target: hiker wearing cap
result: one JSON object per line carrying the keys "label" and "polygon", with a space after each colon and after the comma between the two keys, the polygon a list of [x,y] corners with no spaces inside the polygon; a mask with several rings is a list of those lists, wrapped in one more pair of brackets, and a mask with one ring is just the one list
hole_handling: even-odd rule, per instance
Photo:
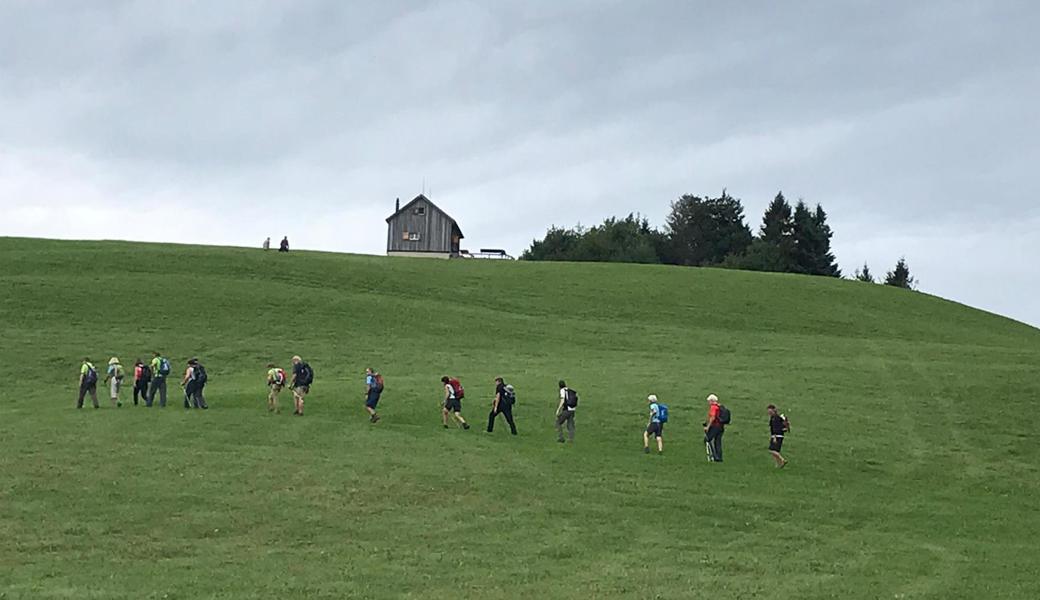
{"label": "hiker wearing cap", "polygon": [[167,388],[166,379],[172,369],[170,362],[157,351],[153,351],[153,358],[150,364],[151,368],[152,378],[151,384],[146,401],[146,407],[152,407],[157,392],[160,397],[160,407],[165,407],[167,398]]}
{"label": "hiker wearing cap", "polygon": [[706,420],[704,426],[705,435],[706,453],[710,462],[723,462],[722,441],[725,427],[729,422],[729,411],[720,403],[718,398],[714,393],[706,397],[709,405]]}
{"label": "hiker wearing cap", "polygon": [[133,400],[135,406],[138,405],[138,398],[147,403],[149,385],[152,378],[152,372],[150,366],[143,363],[141,359],[136,359],[134,365],[134,377]]}
{"label": "hiker wearing cap", "polygon": [[204,398],[203,391],[208,379],[208,375],[203,365],[199,363],[198,359],[193,357],[188,362],[184,377],[181,383],[185,393],[184,402],[184,406],[187,410],[193,407],[197,409],[208,409],[208,406]]}
{"label": "hiker wearing cap", "polygon": [[309,364],[303,360],[299,355],[294,355],[291,361],[293,365],[293,374],[291,386],[294,402],[294,415],[299,416],[303,416],[304,400],[313,382],[313,371]]}
{"label": "hiker wearing cap", "polygon": [[781,468],[785,467],[788,461],[782,456],[781,451],[784,440],[785,434],[790,431],[790,425],[785,415],[779,413],[775,405],[771,404],[767,406],[767,413],[770,418],[770,434],[769,451],[774,460],[777,468]]}
{"label": "hiker wearing cap", "polygon": [[512,435],[517,435],[517,431],[512,413],[512,409],[515,403],[515,390],[512,385],[505,384],[503,377],[497,377],[493,380],[496,385],[495,394],[488,420],[487,433],[493,433],[494,425],[497,415],[502,414],[510,427]]}
{"label": "hiker wearing cap", "polygon": [[95,409],[99,408],[99,404],[96,392],[96,387],[98,376],[96,369],[88,357],[85,357],[81,366],[79,378],[79,390],[77,402],[77,409],[82,409],[86,394],[90,395]]}
{"label": "hiker wearing cap", "polygon": [[649,440],[651,435],[655,436],[658,450],[658,454],[663,454],[663,427],[668,419],[668,406],[659,402],[656,395],[650,394],[647,399],[649,406],[650,416],[648,424],[643,434],[644,446],[644,453],[650,454]]}
{"label": "hiker wearing cap", "polygon": [[110,386],[110,397],[112,404],[117,407],[121,407],[120,394],[122,382],[124,378],[124,370],[117,357],[112,357],[109,362],[104,382]]}
{"label": "hiker wearing cap", "polygon": [[376,410],[379,401],[384,387],[383,377],[369,366],[366,371],[365,407],[370,416],[370,423],[376,423],[380,418]]}
{"label": "hiker wearing cap", "polygon": [[278,397],[287,382],[287,377],[285,371],[277,366],[273,363],[268,363],[267,384],[269,388],[268,401],[268,410],[277,414],[280,412],[278,405]]}
{"label": "hiker wearing cap", "polygon": [[563,433],[565,425],[570,442],[573,443],[575,436],[575,414],[578,401],[578,396],[577,392],[569,388],[563,379],[559,381],[560,397],[560,402],[557,409],[555,426],[558,434],[558,443],[565,443],[564,433]]}
{"label": "hiker wearing cap", "polygon": [[461,401],[464,397],[464,388],[459,380],[446,375],[441,378],[441,382],[444,387],[444,399],[442,409],[442,422],[445,429],[449,429],[449,415],[454,418],[462,429],[467,430],[471,427],[465,420],[461,414]]}

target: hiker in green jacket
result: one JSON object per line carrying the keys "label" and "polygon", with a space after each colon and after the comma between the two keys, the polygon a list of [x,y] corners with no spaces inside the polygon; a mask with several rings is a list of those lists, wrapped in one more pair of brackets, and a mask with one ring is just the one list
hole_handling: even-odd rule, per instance
{"label": "hiker in green jacket", "polygon": [[90,395],[95,409],[99,408],[99,403],[97,398],[96,387],[98,376],[96,369],[88,357],[83,359],[83,363],[81,366],[79,378],[79,390],[77,402],[77,409],[82,409],[86,393]]}
{"label": "hiker in green jacket", "polygon": [[168,360],[158,352],[154,350],[151,364],[151,368],[153,377],[146,402],[146,407],[152,407],[157,391],[160,397],[160,407],[165,407],[167,398],[167,389],[166,378],[171,371],[171,366]]}

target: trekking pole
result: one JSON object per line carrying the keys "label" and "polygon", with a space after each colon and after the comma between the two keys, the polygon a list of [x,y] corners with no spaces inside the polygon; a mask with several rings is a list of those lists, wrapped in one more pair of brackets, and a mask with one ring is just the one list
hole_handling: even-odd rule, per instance
{"label": "trekking pole", "polygon": [[706,453],[707,461],[712,463],[713,459],[710,444],[710,442],[706,441],[705,442]]}

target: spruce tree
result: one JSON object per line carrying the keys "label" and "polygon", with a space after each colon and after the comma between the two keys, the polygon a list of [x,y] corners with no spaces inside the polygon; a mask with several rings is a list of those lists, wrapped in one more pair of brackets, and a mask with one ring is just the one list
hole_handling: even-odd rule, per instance
{"label": "spruce tree", "polygon": [[766,210],[764,215],[759,237],[762,243],[771,249],[762,248],[757,254],[770,257],[768,261],[762,261],[762,264],[751,265],[747,267],[756,270],[765,270],[787,272],[795,271],[795,257],[794,224],[791,207],[780,191]]}
{"label": "spruce tree", "polygon": [[814,252],[816,262],[813,269],[813,274],[835,277],[842,277],[841,271],[831,250],[831,240],[833,233],[827,222],[827,215],[822,206],[817,203],[813,218],[815,230],[815,237],[817,245]]}
{"label": "spruce tree", "polygon": [[871,283],[876,283],[875,279],[870,270],[866,262],[865,262],[862,269],[857,269],[854,275],[854,279],[859,281]]}
{"label": "spruce tree", "polygon": [[908,289],[913,289],[918,282],[912,277],[905,258],[900,258],[894,269],[886,274],[885,281],[886,285]]}
{"label": "spruce tree", "polygon": [[804,202],[799,200],[795,207],[792,220],[793,226],[793,252],[791,265],[793,272],[808,274],[815,274],[817,263],[817,250],[820,245],[813,216]]}

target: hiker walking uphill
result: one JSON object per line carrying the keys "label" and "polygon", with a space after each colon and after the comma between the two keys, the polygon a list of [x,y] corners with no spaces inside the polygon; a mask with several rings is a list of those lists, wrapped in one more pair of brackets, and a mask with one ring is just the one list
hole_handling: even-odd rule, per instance
{"label": "hiker walking uphill", "polygon": [[136,359],[134,365],[134,377],[133,400],[134,405],[137,406],[139,396],[142,402],[147,403],[149,385],[152,378],[152,374],[151,367],[143,363],[140,359]]}
{"label": "hiker walking uphill", "polygon": [[305,399],[313,382],[314,375],[313,370],[307,362],[303,361],[301,357],[297,355],[292,357],[293,371],[291,386],[294,403],[294,415],[299,416],[303,416],[304,404]]}
{"label": "hiker walking uphill", "polygon": [[181,383],[184,390],[184,405],[185,409],[189,409],[193,407],[197,409],[209,409],[204,397],[203,392],[208,379],[208,375],[204,367],[195,357],[188,361],[184,377]]}
{"label": "hiker walking uphill", "polygon": [[151,407],[154,402],[157,392],[160,397],[160,407],[165,407],[167,398],[167,388],[166,379],[171,371],[171,366],[168,360],[156,351],[150,364],[152,375],[152,379],[148,394],[146,401],[146,406]]}
{"label": "hiker walking uphill", "polygon": [[267,386],[269,387],[268,402],[268,411],[271,412],[279,413],[278,398],[280,394],[287,382],[287,377],[285,371],[277,366],[273,363],[269,363],[267,374]]}
{"label": "hiker walking uphill", "polygon": [[120,395],[122,383],[125,375],[124,370],[117,357],[112,357],[109,362],[104,382],[110,386],[110,397],[112,404],[117,407],[121,407]]}
{"label": "hiker walking uphill", "polygon": [[574,443],[575,433],[575,414],[578,403],[578,396],[577,392],[569,388],[563,380],[559,380],[560,396],[560,402],[556,412],[556,420],[555,425],[558,435],[558,443],[565,443],[564,433],[563,433],[565,425],[570,442]]}
{"label": "hiker walking uphill", "polygon": [[722,439],[726,426],[730,421],[730,414],[728,409],[720,403],[718,398],[714,393],[706,397],[709,405],[706,420],[704,424],[706,451],[709,462],[723,462]]}
{"label": "hiker walking uphill", "polygon": [[770,418],[769,424],[770,432],[769,452],[773,458],[777,468],[781,468],[785,467],[788,461],[782,456],[781,452],[785,434],[790,431],[790,425],[785,415],[779,413],[775,405],[771,404],[767,406],[767,413]]}
{"label": "hiker walking uphill", "polygon": [[99,408],[99,403],[97,397],[96,389],[98,378],[98,374],[96,369],[88,357],[83,359],[78,380],[79,388],[77,403],[77,409],[82,409],[86,394],[90,395],[95,409]]}
{"label": "hiker walking uphill", "polygon": [[663,429],[664,425],[668,420],[668,406],[659,402],[656,395],[650,394],[647,399],[649,404],[650,418],[643,435],[644,447],[644,453],[650,454],[649,439],[653,435],[656,439],[658,454],[663,454]]}
{"label": "hiker walking uphill", "polygon": [[289,241],[286,235],[280,243],[279,252],[284,252],[286,253],[290,251],[289,246]]}
{"label": "hiker walking uphill", "polygon": [[501,415],[506,418],[506,421],[509,425],[509,431],[516,436],[516,423],[513,422],[513,405],[516,404],[516,390],[510,385],[506,384],[505,380],[500,377],[495,377],[495,399],[491,401],[491,412],[488,416],[488,420],[487,433],[494,433],[495,429],[495,418]]}
{"label": "hiker walking uphill", "polygon": [[461,401],[464,397],[464,389],[459,380],[445,375],[440,379],[444,387],[444,400],[442,410],[442,416],[443,426],[445,429],[449,428],[449,415],[453,416],[461,428],[467,430],[471,427],[465,420],[461,414]]}
{"label": "hiker walking uphill", "polygon": [[379,401],[384,388],[383,376],[370,367],[366,371],[365,384],[366,382],[365,395],[365,407],[370,416],[370,423],[376,423],[380,418],[376,410]]}

